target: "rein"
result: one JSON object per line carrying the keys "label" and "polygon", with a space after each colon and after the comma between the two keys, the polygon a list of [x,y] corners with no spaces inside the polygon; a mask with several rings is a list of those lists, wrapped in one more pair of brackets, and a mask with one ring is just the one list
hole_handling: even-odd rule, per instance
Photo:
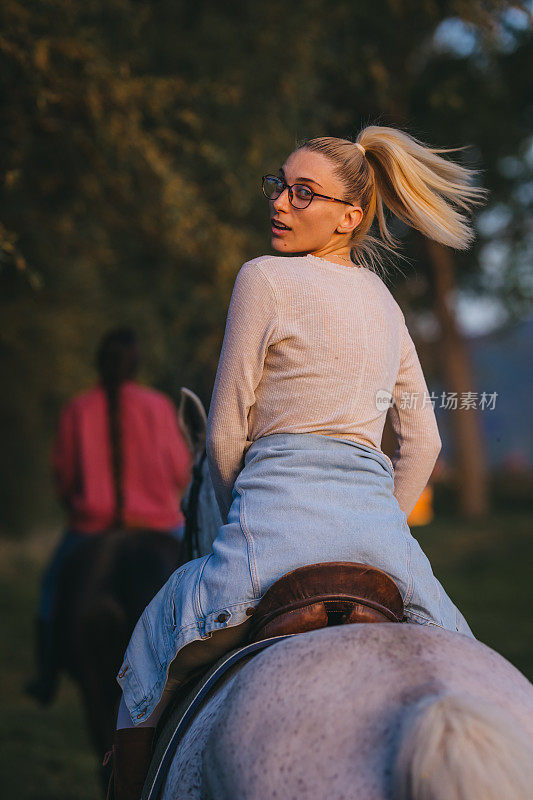
{"label": "rein", "polygon": [[192,476],[192,481],[188,499],[184,538],[184,552],[185,560],[189,561],[199,556],[199,535],[198,514],[199,494],[202,484],[203,479],[202,475],[203,465],[208,452],[205,448],[200,458],[193,467]]}

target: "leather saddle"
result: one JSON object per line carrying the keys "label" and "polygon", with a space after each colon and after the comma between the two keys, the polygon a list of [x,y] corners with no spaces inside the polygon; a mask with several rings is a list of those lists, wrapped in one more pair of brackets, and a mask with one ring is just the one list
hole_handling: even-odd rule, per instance
{"label": "leather saddle", "polygon": [[303,566],[285,574],[270,587],[261,598],[251,618],[252,624],[248,640],[252,642],[275,636],[304,632],[332,625],[351,623],[402,622],[404,618],[404,606],[401,594],[393,579],[382,570],[364,564],[349,562],[328,562]]}

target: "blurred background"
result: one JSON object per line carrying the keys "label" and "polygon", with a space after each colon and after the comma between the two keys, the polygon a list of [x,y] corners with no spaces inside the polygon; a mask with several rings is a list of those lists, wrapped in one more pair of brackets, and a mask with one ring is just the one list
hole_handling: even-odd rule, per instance
{"label": "blurred background", "polygon": [[403,240],[406,259],[390,266],[388,285],[405,314],[432,393],[443,447],[427,490],[409,520],[436,573],[479,637],[533,679],[532,590],[533,427],[530,415],[533,386],[533,176],[533,3],[420,0],[340,0],[188,2],[181,0],[4,0],[0,10],[0,309],[1,428],[0,505],[2,760],[12,798],[86,798],[98,796],[94,758],[89,748],[74,688],[66,680],[52,710],[40,710],[21,694],[31,663],[31,626],[42,568],[61,532],[62,516],[53,496],[49,464],[50,448],[61,404],[94,384],[94,351],[103,331],[116,324],[134,327],[143,345],[143,380],[177,400],[181,385],[196,391],[208,409],[233,282],[242,262],[269,251],[268,207],[260,191],[261,174],[276,170],[301,140],[321,134],[352,138],[366,124],[394,125],[437,147],[469,147],[450,156],[478,172],[478,182],[491,190],[488,204],[475,214],[476,242],[469,252],[458,253],[427,241],[395,220],[392,231]]}

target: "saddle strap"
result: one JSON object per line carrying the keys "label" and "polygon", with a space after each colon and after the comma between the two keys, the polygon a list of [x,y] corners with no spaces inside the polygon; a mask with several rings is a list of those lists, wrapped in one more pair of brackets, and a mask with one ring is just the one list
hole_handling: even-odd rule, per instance
{"label": "saddle strap", "polygon": [[[188,695],[178,709],[176,714],[171,716],[156,745],[151,765],[143,789],[141,800],[158,800],[161,790],[180,740],[198,708],[211,690],[225,673],[238,662],[278,642],[298,634],[286,634],[272,637],[240,647],[231,651],[216,662],[204,676],[192,693]],[[167,730],[169,735],[165,736]]]}

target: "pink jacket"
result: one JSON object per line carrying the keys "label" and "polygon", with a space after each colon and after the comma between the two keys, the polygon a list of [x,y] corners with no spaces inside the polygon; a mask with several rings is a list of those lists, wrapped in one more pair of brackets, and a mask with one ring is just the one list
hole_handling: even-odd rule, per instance
{"label": "pink jacket", "polygon": [[[178,503],[190,481],[193,458],[178,423],[175,407],[166,395],[131,381],[123,384],[120,390],[120,415],[122,430],[122,481],[124,501],[124,521],[127,527],[137,528],[170,529],[183,524],[184,518]],[[65,404],[61,413],[52,458],[57,494],[69,510],[69,526],[78,532],[98,534],[113,524],[115,503],[113,483],[107,400],[104,388],[100,384]]]}

